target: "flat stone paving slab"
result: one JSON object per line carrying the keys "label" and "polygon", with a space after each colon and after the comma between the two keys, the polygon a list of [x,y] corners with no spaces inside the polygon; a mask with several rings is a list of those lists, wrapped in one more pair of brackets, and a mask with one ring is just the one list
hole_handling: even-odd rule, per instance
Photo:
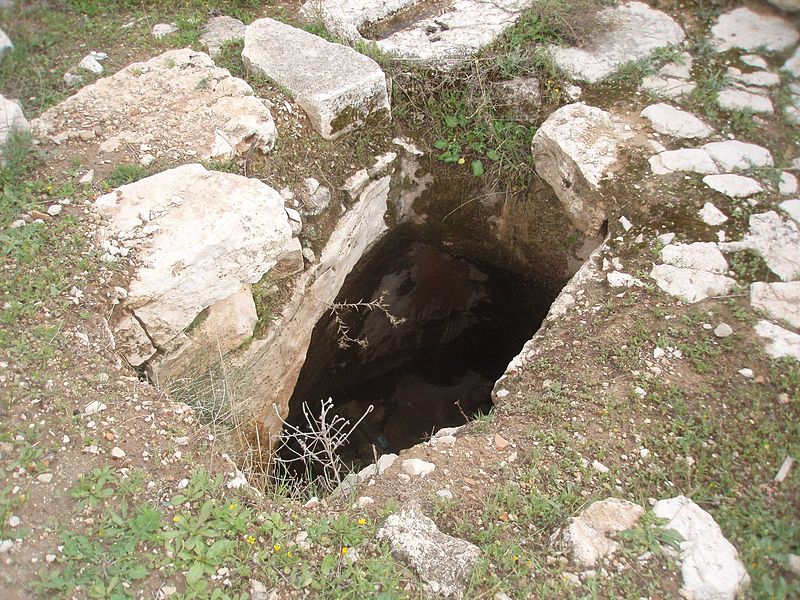
{"label": "flat stone paving slab", "polygon": [[390,112],[386,79],[385,75],[376,62],[346,46],[329,42],[315,35],[268,18],[254,21],[247,29],[242,57],[247,68],[253,72],[267,76],[288,91],[307,114],[314,128],[326,139],[333,139],[362,125],[367,117],[375,113]]}

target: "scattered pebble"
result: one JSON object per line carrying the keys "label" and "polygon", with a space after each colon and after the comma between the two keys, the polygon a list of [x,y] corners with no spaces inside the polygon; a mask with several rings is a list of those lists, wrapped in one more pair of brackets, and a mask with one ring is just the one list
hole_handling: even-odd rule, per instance
{"label": "scattered pebble", "polygon": [[600,462],[596,460],[594,460],[592,464],[592,467],[597,471],[601,473],[608,473],[610,469]]}
{"label": "scattered pebble", "polygon": [[110,452],[111,456],[115,459],[121,459],[125,457],[126,453],[120,448],[115,446]]}
{"label": "scattered pebble", "polygon": [[357,508],[362,509],[370,505],[374,504],[374,499],[368,496],[359,497],[356,503]]}
{"label": "scattered pebble", "polygon": [[8,523],[9,527],[15,528],[18,527],[21,523],[21,518],[15,515],[13,515],[8,519]]}
{"label": "scattered pebble", "polygon": [[733,331],[731,327],[725,323],[720,323],[714,330],[714,335],[719,338],[726,338],[733,334]]}
{"label": "scattered pebble", "polygon": [[52,473],[43,473],[37,476],[37,480],[42,483],[49,483],[52,481],[53,475]]}
{"label": "scattered pebble", "polygon": [[0,554],[5,554],[9,552],[13,548],[14,544],[13,540],[9,539],[4,540],[0,541]]}
{"label": "scattered pebble", "polygon": [[509,443],[504,437],[499,434],[495,434],[494,439],[494,443],[497,450],[501,452],[505,450],[508,447]]}
{"label": "scattered pebble", "polygon": [[451,491],[446,489],[441,489],[436,492],[436,495],[440,498],[447,500],[451,500],[453,499],[453,495]]}
{"label": "scattered pebble", "polygon": [[754,377],[754,373],[752,369],[748,368],[743,368],[738,371],[743,377],[748,378],[752,378]]}
{"label": "scattered pebble", "polygon": [[108,407],[100,401],[95,400],[86,405],[84,409],[84,415],[89,416],[98,413],[106,409]]}
{"label": "scattered pebble", "polygon": [[779,470],[775,476],[774,481],[778,483],[782,483],[788,475],[795,461],[794,457],[787,456],[783,462]]}

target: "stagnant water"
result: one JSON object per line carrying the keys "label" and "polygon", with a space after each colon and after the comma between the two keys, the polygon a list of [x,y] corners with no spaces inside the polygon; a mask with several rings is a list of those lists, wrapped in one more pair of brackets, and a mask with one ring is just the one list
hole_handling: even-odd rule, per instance
{"label": "stagnant water", "polygon": [[[349,444],[340,452],[345,461],[355,467],[373,462],[375,455],[398,451],[427,439],[431,433],[443,427],[459,425],[491,408],[490,390],[511,359],[538,328],[558,291],[491,265],[477,263],[448,251],[448,245],[423,229],[406,226],[396,228],[363,259],[346,280],[337,303],[381,301],[394,319],[403,321],[395,326],[383,311],[361,308],[326,314],[316,325],[307,358],[290,402],[289,423],[303,427],[302,403],[317,413],[322,398],[332,397],[336,412],[356,422],[372,403],[375,407],[350,438]],[[347,327],[347,341],[342,334],[341,325]]]}

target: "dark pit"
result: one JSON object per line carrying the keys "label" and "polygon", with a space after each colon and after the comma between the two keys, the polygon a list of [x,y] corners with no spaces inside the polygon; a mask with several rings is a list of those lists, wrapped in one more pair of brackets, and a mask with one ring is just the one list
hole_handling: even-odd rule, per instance
{"label": "dark pit", "polygon": [[[371,463],[381,454],[399,451],[423,441],[440,428],[460,425],[492,409],[491,389],[512,359],[537,330],[559,290],[498,266],[481,262],[453,249],[462,246],[420,227],[405,225],[393,230],[367,254],[348,277],[336,302],[341,305],[360,302],[373,305],[341,309],[327,313],[316,325],[307,357],[292,397],[287,422],[302,429],[306,425],[301,407],[305,402],[314,414],[318,414],[322,399],[332,398],[336,413],[355,423],[371,405],[375,407],[355,430],[339,453],[346,464],[355,468]],[[379,301],[389,314],[375,305]]]}

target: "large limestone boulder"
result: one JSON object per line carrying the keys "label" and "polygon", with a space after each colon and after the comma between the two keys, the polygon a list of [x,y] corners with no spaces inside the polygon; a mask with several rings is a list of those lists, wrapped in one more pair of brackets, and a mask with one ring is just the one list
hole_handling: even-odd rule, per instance
{"label": "large limestone boulder", "polygon": [[582,47],[561,48],[552,46],[551,51],[556,64],[575,78],[592,83],[599,81],[612,74],[623,64],[648,57],[654,50],[680,43],[686,38],[683,29],[671,17],[640,2],[628,2],[617,6],[603,10],[598,16],[600,24],[595,30],[595,35]]}
{"label": "large limestone boulder", "polygon": [[580,103],[563,106],[550,115],[534,136],[532,146],[536,171],[554,190],[575,226],[589,236],[596,235],[607,216],[605,202],[601,193],[602,181],[612,178],[615,171],[619,166],[620,151],[624,143],[633,136],[629,129],[608,112]]}
{"label": "large limestone boulder", "polygon": [[744,566],[740,560],[736,549],[724,536],[720,528],[709,513],[702,509],[690,499],[682,496],[658,501],[653,507],[653,511],[658,517],[669,520],[664,528],[676,530],[684,539],[680,544],[680,555],[682,575],[681,597],[696,600],[732,600],[742,595],[750,580]]}
{"label": "large limestone boulder", "polygon": [[619,548],[619,544],[611,537],[615,534],[634,527],[645,511],[641,506],[623,499],[611,498],[605,500],[594,502],[577,516],[572,518],[562,534],[562,538],[570,552],[575,563],[584,568],[594,568],[600,559],[613,555]]}
{"label": "large limestone boulder", "polygon": [[376,62],[346,46],[329,42],[317,36],[274,20],[265,18],[254,22],[247,28],[242,56],[244,62],[251,71],[268,77],[289,91],[308,116],[314,128],[326,139],[333,139],[362,125],[365,119],[372,114],[390,111],[386,77]]}
{"label": "large limestone boulder", "polygon": [[791,49],[800,40],[800,34],[789,20],[775,15],[756,12],[746,7],[740,7],[720,15],[716,23],[711,29],[712,38],[711,42],[715,49],[722,52],[735,48],[751,52],[765,50],[769,52],[779,52]]}
{"label": "large limestone boulder", "polygon": [[480,554],[480,549],[467,541],[444,534],[439,530],[434,522],[423,513],[418,505],[412,503],[396,514],[390,516],[376,534],[378,539],[388,541],[392,548],[392,553],[398,558],[409,564],[422,580],[427,593],[447,598],[462,599],[473,568]]}
{"label": "large limestone boulder", "polygon": [[146,62],[135,63],[109,77],[98,80],[44,113],[34,124],[35,133],[62,147],[59,152],[95,158],[91,166],[100,174],[111,168],[101,162],[107,158],[115,164],[140,160],[146,164],[160,158],[167,162],[200,160],[213,158],[228,159],[254,149],[268,153],[273,147],[278,134],[270,112],[244,80],[233,77],[226,69],[218,68],[207,54],[185,49],[169,51]]}
{"label": "large limestone boulder", "polygon": [[[329,31],[351,42],[364,40],[360,31],[368,27],[375,29],[378,34],[371,36],[382,52],[403,58],[435,65],[439,68],[452,67],[493,42],[506,29],[515,24],[522,12],[534,3],[530,0],[495,0],[488,2],[481,0],[459,0],[431,10],[423,0],[380,0],[368,2],[361,0],[309,0],[303,5],[302,13],[307,22],[322,21]],[[381,22],[391,17],[391,21],[383,28]]]}
{"label": "large limestone boulder", "polygon": [[208,355],[207,340],[215,341],[209,354],[215,356],[234,347],[250,334],[255,323],[254,308],[247,284],[255,283],[280,262],[282,268],[292,273],[303,268],[299,239],[294,238],[279,193],[258,180],[227,173],[208,171],[200,164],[190,164],[166,171],[120,188],[99,198],[94,205],[105,219],[100,242],[109,254],[130,256],[134,267],[123,306],[126,313],[116,328],[118,348],[132,365],[139,366],[157,354],[169,363],[171,375],[176,376],[200,354]]}
{"label": "large limestone boulder", "polygon": [[20,106],[15,100],[10,100],[0,95],[0,155],[2,155],[2,149],[7,143],[9,138],[14,132],[23,133],[30,130],[30,125],[27,119],[26,119]]}

